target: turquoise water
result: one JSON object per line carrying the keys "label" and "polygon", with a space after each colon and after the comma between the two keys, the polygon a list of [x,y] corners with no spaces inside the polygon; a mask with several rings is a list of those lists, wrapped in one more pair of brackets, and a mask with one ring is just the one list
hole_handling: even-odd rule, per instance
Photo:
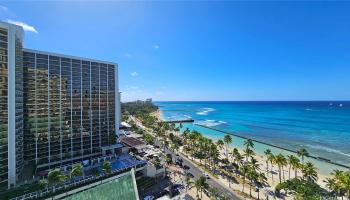
{"label": "turquoise water", "polygon": [[[335,162],[350,166],[350,102],[156,102],[162,112],[163,118],[167,120],[192,118],[199,124],[226,131],[232,132],[238,135],[251,138],[271,144],[290,149],[296,150],[302,147],[307,149],[312,155],[329,159]],[[185,125],[190,128],[199,130],[205,135],[214,139],[222,138],[223,134],[219,132],[210,130],[191,124]],[[334,167],[314,160],[313,162],[319,163],[319,168],[327,168],[322,170],[328,171]],[[260,144],[256,146],[258,151],[262,152],[268,147]],[[242,139],[236,138],[234,144],[238,147],[242,145]],[[278,148],[274,151],[281,151]]]}

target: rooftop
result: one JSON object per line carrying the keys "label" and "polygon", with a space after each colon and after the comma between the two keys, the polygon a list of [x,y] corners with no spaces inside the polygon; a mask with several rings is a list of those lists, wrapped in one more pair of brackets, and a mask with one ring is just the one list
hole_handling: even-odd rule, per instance
{"label": "rooftop", "polygon": [[134,147],[146,145],[146,143],[136,138],[132,137],[123,137],[122,139],[121,137],[121,142],[126,145],[130,147]]}
{"label": "rooftop", "polygon": [[118,199],[139,200],[138,195],[136,183],[133,177],[133,173],[129,172],[123,174],[115,179],[110,181],[94,187],[75,194],[64,199],[67,200],[84,200],[107,199]]}

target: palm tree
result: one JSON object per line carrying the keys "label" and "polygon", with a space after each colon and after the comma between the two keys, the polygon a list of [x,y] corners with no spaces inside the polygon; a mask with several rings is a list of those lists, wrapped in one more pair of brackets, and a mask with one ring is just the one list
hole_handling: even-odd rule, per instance
{"label": "palm tree", "polygon": [[346,172],[346,174],[344,171],[343,175],[340,180],[341,186],[346,192],[348,196],[348,199],[350,200],[350,172]]}
{"label": "palm tree", "polygon": [[206,159],[207,155],[208,146],[208,142],[209,142],[207,138],[201,136],[197,139],[196,144],[198,148],[196,149],[199,151],[195,151],[194,154],[195,157],[200,160],[200,164],[202,161],[202,159]]}
{"label": "palm tree", "polygon": [[164,159],[166,164],[168,165],[168,166],[172,164],[172,158],[171,154],[167,154]]}
{"label": "palm tree", "polygon": [[304,157],[310,156],[309,155],[308,151],[304,148],[302,148],[297,151],[297,155],[302,158],[302,163],[304,163]]}
{"label": "palm tree", "polygon": [[241,160],[242,159],[240,154],[237,148],[234,148],[232,151],[232,155],[234,163],[237,165],[238,165],[239,160]]}
{"label": "palm tree", "polygon": [[253,183],[254,180],[256,180],[258,175],[254,168],[251,166],[249,166],[248,169],[247,173],[247,177],[249,181],[249,182],[250,197],[252,197],[251,190]]}
{"label": "palm tree", "polygon": [[223,140],[219,139],[218,141],[217,139],[216,145],[221,149],[224,145],[224,144]]}
{"label": "palm tree", "polygon": [[336,169],[331,173],[332,177],[333,175],[336,180],[340,180],[343,175],[344,172],[340,170]]}
{"label": "palm tree", "polygon": [[212,159],[210,155],[212,149],[210,148],[215,148],[210,144],[212,144],[212,140],[204,137],[205,138],[204,140],[204,144],[202,148],[203,148],[202,151],[205,152],[205,167],[207,163],[206,161],[209,161],[209,166],[210,164],[210,160]]}
{"label": "palm tree", "polygon": [[247,174],[249,170],[249,166],[247,164],[243,164],[240,169],[240,170],[243,175],[243,183],[242,192],[244,192],[245,183],[246,177]]}
{"label": "palm tree", "polygon": [[190,132],[190,131],[187,127],[183,132],[182,136],[181,134],[182,138],[183,146],[185,148],[183,148],[186,153],[188,152],[188,148],[190,137],[189,138]]}
{"label": "palm tree", "polygon": [[248,158],[254,156],[255,154],[253,150],[249,148],[248,148],[244,150],[243,151],[246,158],[246,162],[248,162]]}
{"label": "palm tree", "polygon": [[247,148],[245,149],[250,148],[254,149],[254,144],[252,139],[248,139],[244,142],[244,146]]}
{"label": "palm tree", "polygon": [[245,148],[246,146],[244,153],[245,151],[246,161],[248,161],[248,157],[252,156],[249,154],[254,153],[251,149],[254,149],[254,144],[252,140],[253,139],[247,139],[244,143]]}
{"label": "palm tree", "polygon": [[334,179],[336,183],[336,187],[334,189],[336,193],[337,196],[341,196],[342,200],[345,193],[342,183],[342,181],[344,176],[344,172],[340,170],[337,169],[335,170],[330,174],[335,178],[332,179]]}
{"label": "palm tree", "polygon": [[273,164],[275,161],[275,155],[273,155],[272,153],[268,155],[267,160],[268,161],[270,162],[271,166],[271,171],[272,181],[273,179],[273,172],[272,167],[273,169]]}
{"label": "palm tree", "polygon": [[221,198],[220,191],[219,193],[218,189],[212,187],[208,189],[208,191],[210,195],[210,199],[213,200],[215,199],[216,200]]}
{"label": "palm tree", "polygon": [[[266,184],[267,184],[267,178],[264,173],[258,173],[257,180],[261,186],[262,186]],[[258,189],[258,200],[260,199],[260,189]]]}
{"label": "palm tree", "polygon": [[[199,131],[192,130],[189,136],[190,142],[190,146],[191,146],[190,150],[190,154],[193,155],[196,150],[197,150],[197,146],[196,144],[199,139],[200,138],[202,137],[201,133],[197,132]],[[192,155],[191,158],[193,161],[193,157]]]}
{"label": "palm tree", "polygon": [[228,150],[229,146],[232,142],[232,138],[231,135],[227,134],[225,135],[223,140],[226,146],[226,156],[228,160]]}
{"label": "palm tree", "polygon": [[306,163],[306,164],[302,166],[302,170],[303,176],[306,180],[311,181],[313,182],[317,180],[318,176],[317,173],[316,168],[313,163],[309,162]]}
{"label": "palm tree", "polygon": [[38,185],[39,183],[39,188],[41,189],[45,189],[47,187],[48,183],[49,182],[45,179],[40,179]]}
{"label": "palm tree", "polygon": [[62,172],[60,169],[55,169],[51,171],[48,174],[48,185],[50,185],[52,190],[52,199],[54,198],[53,195],[54,191],[54,187],[59,184],[64,182],[66,178],[66,177]]}
{"label": "palm tree", "polygon": [[260,170],[260,169],[259,165],[258,160],[253,157],[251,157],[250,164],[251,167],[256,171]]}
{"label": "palm tree", "polygon": [[[209,157],[211,161],[213,166],[215,167],[215,163],[216,163],[218,159],[220,154],[216,144],[211,142],[210,144],[209,153]],[[209,164],[210,166],[210,161]]]}
{"label": "palm tree", "polygon": [[281,184],[282,177],[281,177],[283,170],[283,166],[285,166],[287,162],[285,157],[281,154],[278,154],[275,158],[275,162],[278,166],[279,170],[279,181]]}
{"label": "palm tree", "polygon": [[299,165],[299,161],[300,163],[299,159],[295,156],[293,155],[289,155],[287,156],[289,167],[289,178],[290,180],[291,169],[292,167],[295,171],[295,177],[296,179],[296,174],[297,168]]}
{"label": "palm tree", "polygon": [[297,178],[298,174],[298,169],[301,168],[301,164],[299,159],[298,158],[294,156],[292,160],[289,160],[290,165],[291,164],[294,171],[294,175],[296,175],[293,177]]}
{"label": "palm tree", "polygon": [[102,166],[102,170],[103,170],[105,174],[107,174],[111,173],[111,163],[108,161],[104,161]]}
{"label": "palm tree", "polygon": [[169,129],[167,130],[171,131],[174,131],[176,127],[175,123],[170,123],[169,125]]}
{"label": "palm tree", "polygon": [[269,162],[269,158],[268,160],[269,155],[273,154],[272,153],[270,149],[266,149],[264,152],[264,153],[266,157],[266,173],[268,173],[268,168],[269,168],[268,164]]}
{"label": "palm tree", "polygon": [[337,183],[335,179],[336,178],[327,178],[326,181],[326,186],[329,190],[330,193],[334,193],[335,197],[337,197]]}
{"label": "palm tree", "polygon": [[190,134],[190,130],[191,129],[187,128],[183,131],[183,135],[189,135]]}
{"label": "palm tree", "polygon": [[74,165],[73,166],[70,174],[71,178],[72,178],[80,176],[83,176],[83,166],[79,163]]}
{"label": "palm tree", "polygon": [[239,152],[237,148],[234,148],[232,152],[233,160],[234,160],[235,168],[236,175],[237,175],[238,169],[238,167],[241,163],[243,158]]}
{"label": "palm tree", "polygon": [[192,180],[192,177],[187,174],[186,174],[185,178],[186,186],[186,192],[187,192],[189,188],[190,190],[191,185],[195,184],[194,183]]}
{"label": "palm tree", "polygon": [[195,186],[197,189],[197,194],[199,190],[201,193],[201,198],[199,199],[202,199],[202,193],[204,189],[208,188],[208,183],[206,182],[206,178],[203,176],[199,177],[195,182]]}
{"label": "palm tree", "polygon": [[150,134],[144,134],[144,137],[143,138],[145,142],[149,144],[153,144],[154,142],[154,137]]}

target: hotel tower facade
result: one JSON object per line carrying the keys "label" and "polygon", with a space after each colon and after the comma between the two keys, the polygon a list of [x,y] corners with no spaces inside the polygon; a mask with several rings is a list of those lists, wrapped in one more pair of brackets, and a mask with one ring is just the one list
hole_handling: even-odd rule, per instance
{"label": "hotel tower facade", "polygon": [[118,86],[118,71],[117,64],[108,62],[23,48],[23,29],[16,25],[0,22],[0,165],[0,185],[14,186],[21,178],[23,173],[33,173],[39,169],[47,169],[93,158],[102,155],[102,148],[115,144],[120,122],[120,100]]}

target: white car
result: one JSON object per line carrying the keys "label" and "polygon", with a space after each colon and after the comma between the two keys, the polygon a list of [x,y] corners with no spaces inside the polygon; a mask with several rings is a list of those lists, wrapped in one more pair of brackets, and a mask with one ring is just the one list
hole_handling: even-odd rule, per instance
{"label": "white car", "polygon": [[154,198],[154,196],[147,196],[143,199],[146,200],[153,200]]}
{"label": "white car", "polygon": [[208,174],[206,173],[203,174],[204,176],[205,177],[208,179],[210,178]]}

